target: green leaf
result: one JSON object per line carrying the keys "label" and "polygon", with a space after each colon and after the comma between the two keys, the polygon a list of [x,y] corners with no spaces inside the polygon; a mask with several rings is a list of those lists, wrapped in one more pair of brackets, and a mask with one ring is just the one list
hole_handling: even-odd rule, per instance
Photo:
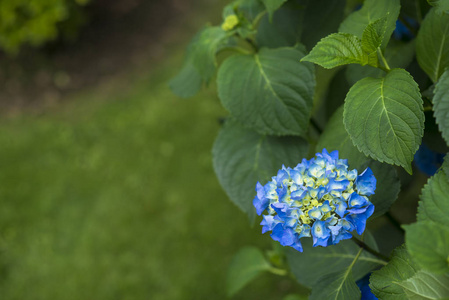
{"label": "green leaf", "polygon": [[447,157],[446,161],[443,165],[443,169],[429,179],[428,183],[424,187],[422,191],[421,200],[419,203],[418,213],[417,217],[419,222],[424,221],[432,221],[444,226],[448,225],[449,205],[448,197],[449,193],[449,178],[445,172],[444,167],[447,167]]}
{"label": "green leaf", "polygon": [[438,14],[435,8],[432,8],[426,16],[417,35],[416,44],[416,51],[418,63],[431,79],[431,80],[436,83],[446,68],[449,67],[449,14]]}
{"label": "green leaf", "polygon": [[[391,68],[406,68],[413,61],[415,53],[415,44],[413,39],[411,42],[405,43],[398,41],[393,40],[389,44],[385,51],[384,56]],[[346,77],[351,86],[361,79],[367,77],[379,78],[384,76],[385,72],[378,68],[373,67],[368,65],[364,66],[353,64],[346,67]]]}
{"label": "green leaf", "polygon": [[248,214],[251,221],[253,221],[255,216],[255,209],[251,203],[256,195],[255,188],[258,181],[264,184],[273,176],[275,176],[277,172],[283,165],[294,167],[307,155],[308,149],[308,145],[303,139],[295,137],[279,137],[262,136],[251,130],[244,128],[233,120],[228,120],[219,134],[214,144],[212,152],[214,168],[220,183],[233,203],[234,203],[243,211]]}
{"label": "green leaf", "polygon": [[190,60],[185,62],[183,67],[179,73],[174,78],[170,80],[169,85],[170,88],[173,93],[182,98],[188,98],[194,96],[201,88],[202,84],[202,80],[201,76]]}
{"label": "green leaf", "polygon": [[383,17],[368,25],[363,32],[362,39],[362,49],[368,53],[377,52],[377,50],[381,45],[385,34],[387,22],[387,17]]}
{"label": "green leaf", "polygon": [[344,15],[345,0],[308,0],[306,6],[304,13],[303,31],[301,41],[308,49],[312,49],[322,37],[328,36],[328,35],[337,31],[340,24],[343,19]]}
{"label": "green leaf", "polygon": [[368,55],[362,51],[362,47],[361,40],[354,35],[342,33],[334,33],[320,40],[307,56],[303,57],[301,61],[308,61],[319,65],[328,69],[342,65],[356,63],[354,64],[366,65],[368,62]]}
{"label": "green leaf", "polygon": [[274,13],[271,22],[267,14],[261,19],[256,37],[256,42],[259,47],[277,48],[282,47],[292,47],[300,41],[300,39],[302,28],[302,20],[303,10],[295,9],[294,7],[284,6]]}
{"label": "green leaf", "polygon": [[449,69],[447,69],[440,78],[437,83],[434,92],[433,102],[434,106],[433,105],[434,114],[435,118],[443,137],[449,146]]}
{"label": "green leaf", "polygon": [[261,250],[255,247],[246,247],[239,250],[233,258],[228,270],[227,277],[227,291],[229,296],[232,296],[263,272],[270,270],[271,266],[266,260]]}
{"label": "green leaf", "polygon": [[412,260],[404,245],[394,250],[389,263],[381,269],[372,273],[370,280],[370,286],[371,290],[379,299],[386,300],[408,300],[408,299],[401,285],[401,283],[413,277],[419,269],[419,268]]}
{"label": "green leaf", "polygon": [[192,63],[198,71],[202,78],[204,82],[208,83],[215,73],[217,65],[215,57],[216,53],[222,48],[228,44],[226,38],[228,37],[226,33],[222,28],[218,26],[212,27],[206,27],[200,34],[197,41],[192,45],[191,56],[192,54]]}
{"label": "green leaf", "polygon": [[339,30],[341,32],[352,34],[360,38],[362,38],[365,28],[371,23],[386,16],[385,34],[382,40],[382,48],[385,48],[395,28],[395,24],[400,12],[400,0],[365,0],[361,9],[350,14],[341,24]]}
{"label": "green leaf", "polygon": [[272,17],[274,12],[280,8],[287,0],[262,0],[267,10],[271,20]]}
{"label": "green leaf", "polygon": [[379,161],[402,166],[411,174],[411,163],[413,156],[420,144],[424,128],[424,117],[422,101],[418,86],[409,73],[402,69],[394,69],[383,78],[365,78],[356,83],[350,90],[345,100],[344,113],[344,119],[345,127],[355,145],[364,153]]}
{"label": "green leaf", "polygon": [[368,54],[368,59],[369,63],[368,64],[374,67],[378,67],[378,49],[380,49],[383,40],[385,35],[386,27],[387,17],[382,17],[384,18],[379,19],[374,22],[369,24],[363,32],[362,41],[362,50]]}
{"label": "green leaf", "polygon": [[299,58],[303,57],[303,52],[297,48],[284,48],[272,49],[262,48],[259,52],[253,55],[238,55],[228,58],[220,67],[217,79],[219,97],[224,107],[239,121],[249,127],[253,128],[261,134],[280,135],[303,135],[307,130],[312,107],[315,82],[313,65],[299,62]]}
{"label": "green leaf", "polygon": [[438,13],[442,14],[443,13],[449,13],[449,0],[428,0],[428,3],[431,5],[436,7]]}
{"label": "green leaf", "polygon": [[433,274],[423,270],[419,270],[412,278],[400,283],[408,298],[408,299],[413,300],[438,299],[447,299],[449,296],[449,274]]}
{"label": "green leaf", "polygon": [[316,285],[313,286],[311,294],[309,298],[311,300],[320,300],[324,299],[331,300],[347,300],[349,299],[354,300],[361,299],[361,294],[360,290],[354,280],[351,269],[349,268],[346,270],[332,273],[320,278]]}
{"label": "green leaf", "polygon": [[[319,280],[319,278],[334,272],[340,272],[346,270],[356,257],[360,248],[351,240],[342,241],[336,245],[328,247],[312,247],[310,239],[303,239],[302,243],[304,251],[301,253],[291,248],[286,249],[286,256],[290,269],[300,283],[306,286],[311,287],[315,285]],[[354,265],[352,270],[355,280],[359,279],[375,268],[380,266],[385,263],[364,250]],[[371,235],[367,235],[366,242],[369,246],[377,250],[375,242]]]}
{"label": "green leaf", "polygon": [[445,273],[449,272],[449,227],[430,221],[420,221],[420,222],[404,226],[406,233],[406,242],[407,248],[414,261],[415,261],[424,269],[436,273]]}
{"label": "green leaf", "polygon": [[334,114],[330,120],[321,136],[316,148],[317,152],[321,152],[324,147],[329,151],[339,150],[339,158],[347,159],[351,169],[356,168],[360,173],[368,167],[371,168],[377,180],[376,190],[374,195],[370,197],[370,201],[374,204],[375,210],[371,218],[379,216],[387,212],[392,204],[396,201],[400,190],[400,182],[396,170],[392,165],[384,164],[372,160],[367,157],[354,146],[343,124],[343,107],[340,107]]}
{"label": "green leaf", "polygon": [[[443,165],[442,166],[443,171],[444,169],[445,174],[449,174],[449,155],[446,155],[444,161]],[[449,183],[449,179],[448,177],[448,181]]]}

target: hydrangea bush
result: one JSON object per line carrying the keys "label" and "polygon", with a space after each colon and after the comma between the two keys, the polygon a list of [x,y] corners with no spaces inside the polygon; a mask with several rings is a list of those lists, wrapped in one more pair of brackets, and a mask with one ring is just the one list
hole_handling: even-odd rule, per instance
{"label": "hydrangea bush", "polygon": [[228,112],[212,150],[214,167],[218,180],[233,203],[248,216],[250,224],[260,223],[263,233],[269,232],[274,244],[272,249],[262,250],[249,245],[236,254],[228,272],[227,284],[230,297],[263,272],[294,278],[307,292],[303,295],[285,295],[285,299],[407,299],[449,299],[449,165],[447,153],[449,149],[449,0],[237,0],[224,7],[222,24],[205,27],[195,35],[188,47],[183,68],[169,83],[173,92],[186,99],[215,80],[219,101]]}

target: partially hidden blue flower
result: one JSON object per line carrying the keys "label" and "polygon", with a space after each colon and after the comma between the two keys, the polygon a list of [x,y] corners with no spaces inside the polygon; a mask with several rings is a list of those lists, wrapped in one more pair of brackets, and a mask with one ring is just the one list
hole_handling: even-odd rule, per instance
{"label": "partially hidden blue flower", "polygon": [[268,214],[263,215],[262,226],[262,233],[270,231],[273,240],[278,241],[284,246],[289,246],[301,252],[303,249],[300,239],[304,237],[311,237],[313,241],[313,247],[335,245],[341,241],[352,237],[351,232],[356,231],[359,235],[364,232],[367,219],[374,213],[374,205],[370,202],[368,197],[374,194],[376,187],[376,180],[370,168],[365,169],[360,175],[356,170],[349,170],[347,160],[338,158],[338,151],[329,152],[325,149],[321,153],[317,153],[315,157],[309,160],[304,159],[294,168],[282,167],[274,177],[264,186],[258,182],[256,186],[257,195],[252,202],[259,216],[266,210]]}
{"label": "partially hidden blue flower", "polygon": [[364,277],[356,282],[356,283],[359,288],[361,292],[361,300],[378,300],[378,298],[373,294],[369,285],[369,279],[371,275],[371,272]]}
{"label": "partially hidden blue flower", "polygon": [[436,152],[429,148],[426,144],[422,143],[417,151],[414,156],[414,162],[418,169],[429,176],[433,176],[439,168],[440,168],[444,161],[445,153]]}

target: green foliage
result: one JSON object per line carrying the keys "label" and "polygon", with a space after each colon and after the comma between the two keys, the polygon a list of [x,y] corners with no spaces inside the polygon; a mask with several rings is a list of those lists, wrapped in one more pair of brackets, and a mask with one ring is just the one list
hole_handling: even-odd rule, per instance
{"label": "green foliage", "polygon": [[434,83],[437,82],[444,71],[449,65],[449,14],[438,14],[434,7],[426,16],[422,24],[416,39],[416,53],[418,62],[421,68],[424,70]]}
{"label": "green foliage", "polygon": [[370,278],[370,286],[372,291],[379,299],[388,300],[431,299],[440,299],[449,297],[449,275],[435,275],[422,270],[415,264],[404,246],[398,248],[394,251],[390,262],[380,270],[373,272]]}
{"label": "green foliage", "polygon": [[229,120],[219,134],[213,147],[213,160],[214,168],[220,183],[233,203],[237,205],[241,210],[248,214],[251,222],[253,222],[255,215],[255,209],[251,203],[255,195],[255,188],[258,181],[264,184],[270,179],[283,164],[287,166],[292,166],[299,160],[307,154],[308,146],[303,139],[296,137],[273,137],[260,135],[252,130],[244,128],[233,120]]}
{"label": "green foliage", "polygon": [[[447,196],[449,191],[449,179],[443,168],[437,174],[432,177],[422,191],[421,199],[418,211],[418,222],[414,224],[406,226],[406,240],[407,248],[415,261],[424,269],[436,273],[449,273],[449,228],[447,222],[447,216],[449,213],[449,205],[447,200]],[[424,236],[427,243],[421,242]],[[447,158],[444,166],[447,167]]]}
{"label": "green foliage", "polygon": [[345,126],[354,144],[364,153],[379,161],[402,166],[410,173],[412,172],[410,163],[421,142],[424,128],[424,116],[421,97],[418,86],[413,79],[404,69],[394,69],[383,78],[379,79],[369,78],[362,79],[351,88],[345,100],[344,115]]}
{"label": "green foliage", "polygon": [[[0,48],[8,53],[12,54],[17,53],[22,45],[27,44],[36,47],[56,38],[60,32],[58,25],[79,13],[80,5],[84,5],[87,1],[60,0],[4,0],[0,2]],[[79,21],[74,20],[70,26],[77,28],[80,25]]]}
{"label": "green foliage", "polygon": [[316,147],[316,152],[320,152],[324,148],[330,151],[338,150],[341,157],[348,157],[349,167],[363,171],[367,166],[371,168],[377,180],[377,185],[375,194],[369,199],[375,205],[375,211],[372,217],[380,216],[389,210],[390,206],[396,201],[400,190],[400,182],[396,171],[394,167],[386,164],[382,164],[367,157],[354,146],[343,124],[343,107],[340,107],[334,114],[329,121]]}
{"label": "green foliage", "polygon": [[[235,1],[224,9],[223,44],[232,51],[220,56],[219,65],[214,59],[218,51],[204,50],[195,64],[182,75],[176,88],[190,95],[217,73],[218,95],[222,104],[230,114],[229,120],[220,133],[213,150],[214,164],[218,178],[231,200],[254,220],[253,196],[256,181],[264,183],[284,164],[293,167],[304,158],[323,149],[339,151],[339,158],[348,159],[350,168],[362,172],[369,166],[377,180],[375,195],[369,196],[376,209],[370,219],[386,214],[400,196],[405,204],[408,198],[418,197],[420,177],[412,174],[412,161],[417,159],[416,167],[420,169],[442,158],[432,150],[447,151],[449,143],[448,115],[449,73],[449,17],[446,1],[428,1],[436,7],[430,9],[424,0],[412,1],[388,0],[345,1],[341,0],[242,0]],[[357,299],[361,297],[355,282],[380,265],[387,265],[372,275],[371,285],[379,299],[425,299],[448,298],[447,283],[449,268],[449,227],[447,223],[449,186],[447,161],[422,191],[417,224],[406,226],[406,246],[396,249],[389,264],[379,252],[375,242],[368,234],[366,251],[350,241],[343,241],[338,245],[314,248],[304,240],[304,253],[289,249],[285,251],[290,270],[301,284],[312,288],[311,299]],[[389,241],[380,231],[375,233],[383,243],[381,249],[392,249],[403,241]],[[400,171],[403,191],[395,165],[403,167],[413,178]],[[206,61],[213,62],[207,73],[198,66]],[[390,41],[398,19],[401,24]],[[387,214],[392,224],[400,225],[393,217]],[[214,42],[208,41],[203,44],[204,49]],[[426,144],[415,154],[422,144],[423,136]],[[315,71],[310,63],[320,65]],[[384,222],[380,218],[377,224],[382,227]],[[408,213],[396,211],[398,215]],[[363,2],[361,9],[355,9]]]}
{"label": "green foliage", "polygon": [[282,47],[294,47],[300,40],[302,29],[302,15],[297,8],[289,6],[285,6],[275,12],[270,20],[269,16],[265,15],[261,20],[256,37],[256,41],[259,47],[277,48]]}
{"label": "green foliage", "polygon": [[351,267],[346,268],[348,269],[342,271],[329,274],[323,277],[313,286],[312,293],[309,298],[311,300],[319,300],[323,299],[336,300],[343,300],[352,299],[356,300],[361,298],[361,293],[353,277]]}
{"label": "green foliage", "polygon": [[386,18],[385,31],[382,41],[382,48],[385,48],[395,28],[395,24],[398,17],[400,9],[400,0],[365,0],[361,9],[350,14],[341,24],[339,30],[341,32],[352,34],[362,39],[362,37],[366,27],[371,23],[379,19]]}
{"label": "green foliage", "polygon": [[267,10],[271,20],[272,17],[274,12],[282,6],[287,0],[262,0]]}
{"label": "green foliage", "polygon": [[[430,178],[428,182],[422,190],[421,201],[419,202],[418,215],[417,214],[418,221],[432,221],[441,225],[442,226],[447,226],[447,216],[449,212],[449,202],[446,197],[449,195],[449,179],[446,173],[446,170],[440,170],[437,174]],[[448,165],[447,157],[444,166]]]}
{"label": "green foliage", "polygon": [[449,146],[449,95],[449,69],[447,69],[440,78],[437,83],[435,87],[433,100],[434,108],[433,106],[435,118],[443,137]]}
{"label": "green foliage", "polygon": [[366,156],[355,147],[352,142],[349,135],[346,130],[343,123],[343,106],[341,106],[332,116],[329,121],[319,140],[316,148],[316,152],[320,152],[321,150],[325,148],[330,151],[338,150],[340,155],[348,159],[349,166],[352,168],[357,168],[369,159],[367,156]]}
{"label": "green foliage", "polygon": [[356,64],[365,65],[369,62],[367,54],[362,49],[362,41],[354,35],[341,33],[335,33],[323,38],[312,50],[309,54],[302,59],[302,61],[307,61],[315,63],[325,68],[330,69],[342,65],[354,63]]}
{"label": "green foliage", "polygon": [[299,58],[304,54],[299,48],[282,48],[274,49],[262,48],[258,53],[251,55],[236,55],[229,58],[222,64],[217,76],[218,94],[223,105],[238,121],[247,126],[253,128],[261,134],[282,135],[303,135],[307,132],[309,118],[311,113],[315,83],[313,65],[299,62]]}
{"label": "green foliage", "polygon": [[437,10],[440,14],[445,13],[449,13],[449,1],[447,0],[428,0],[428,3],[433,6],[435,6]]}
{"label": "green foliage", "polygon": [[449,295],[449,274],[437,275],[433,274],[426,271],[420,270],[412,277],[405,281],[401,283],[402,288],[404,289],[405,293],[409,299],[415,300],[436,299],[448,299]]}
{"label": "green foliage", "polygon": [[268,271],[272,268],[265,258],[262,252],[258,248],[254,247],[246,247],[239,250],[235,255],[229,267],[227,277],[227,287],[228,295],[231,296],[235,294],[264,271]]}
{"label": "green foliage", "polygon": [[[286,250],[286,254],[291,271],[295,276],[298,282],[306,286],[313,287],[319,282],[320,278],[335,272],[344,272],[355,261],[352,271],[354,275],[354,279],[357,280],[361,278],[370,271],[384,264],[383,261],[364,251],[360,255],[357,260],[356,258],[360,249],[352,240],[341,241],[338,245],[330,247],[318,247],[314,248],[311,243],[304,241],[303,244],[304,252],[300,253],[290,248]],[[374,249],[377,249],[376,243],[369,234],[365,242]]]}
{"label": "green foliage", "polygon": [[[413,60],[415,55],[415,45],[414,41],[406,43],[402,42],[395,42],[391,41],[385,50],[384,56],[386,60],[391,68],[404,68],[408,67]],[[385,72],[378,68],[373,67],[369,65],[362,66],[360,65],[352,64],[347,66],[346,73],[346,77],[351,86],[361,79],[368,77],[379,78],[384,76]]]}
{"label": "green foliage", "polygon": [[338,27],[343,19],[344,15],[345,0],[307,0],[304,11],[303,32],[301,37],[301,41],[308,49],[312,49],[322,37],[324,37],[338,30]]}
{"label": "green foliage", "polygon": [[423,269],[436,273],[449,273],[449,228],[447,225],[443,225],[428,221],[422,221],[411,225],[404,226],[406,230],[406,243],[408,251],[413,258]]}

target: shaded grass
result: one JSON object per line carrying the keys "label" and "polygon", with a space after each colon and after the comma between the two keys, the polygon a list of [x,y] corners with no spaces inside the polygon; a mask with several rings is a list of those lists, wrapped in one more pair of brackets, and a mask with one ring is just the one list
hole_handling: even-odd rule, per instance
{"label": "shaded grass", "polygon": [[[225,271],[233,255],[241,246],[254,245],[269,248],[269,236],[261,237],[259,225],[251,230],[245,217],[227,198],[219,186],[211,166],[211,146],[219,129],[218,118],[225,115],[212,89],[188,101],[178,99],[167,90],[166,81],[179,61],[176,57],[161,68],[158,77],[144,78],[122,91],[113,90],[105,96],[99,89],[81,94],[69,104],[53,112],[39,116],[24,115],[0,122],[0,270],[0,299],[225,299]],[[267,274],[237,295],[234,299],[279,299],[294,288],[292,281]]]}

